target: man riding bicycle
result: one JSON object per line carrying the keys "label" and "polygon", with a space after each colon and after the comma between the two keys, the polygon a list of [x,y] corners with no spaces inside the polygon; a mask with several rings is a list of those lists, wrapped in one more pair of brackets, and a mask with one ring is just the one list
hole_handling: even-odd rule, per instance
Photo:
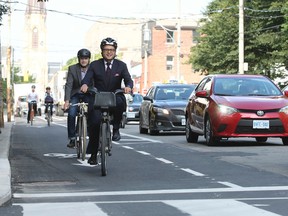
{"label": "man riding bicycle", "polygon": [[[117,42],[113,39],[108,37],[102,40],[100,46],[101,50],[102,58],[91,63],[85,77],[82,81],[81,92],[87,92],[89,83],[93,82],[98,91],[109,92],[113,92],[118,89],[121,89],[122,80],[124,80],[125,87],[124,89],[125,93],[131,93],[133,86],[133,80],[132,80],[126,64],[122,61],[115,59],[116,55],[117,46]],[[91,156],[88,161],[89,164],[93,165],[97,164],[97,154],[99,143],[99,133],[101,118],[101,113],[100,109],[93,109],[94,99],[93,102],[89,103],[89,110],[88,114],[89,124],[89,142],[87,152],[91,154]],[[119,131],[121,121],[123,112],[125,112],[126,108],[126,100],[124,94],[116,94],[116,108],[113,108],[112,112],[113,114],[113,132],[112,141],[119,141],[121,138]]]}
{"label": "man riding bicycle", "polygon": [[28,94],[27,98],[28,108],[27,123],[30,123],[30,113],[33,105],[33,109],[36,116],[37,111],[38,95],[35,91],[36,86],[34,85],[32,85],[31,88],[32,91]]}
{"label": "man riding bicycle", "polygon": [[51,119],[52,121],[53,110],[53,106],[54,100],[51,92],[51,88],[50,87],[46,87],[45,98],[44,96],[45,110],[45,116],[46,114],[45,118],[47,119],[48,106],[49,108],[50,106],[50,111]]}
{"label": "man riding bicycle", "polygon": [[65,94],[64,98],[65,102],[64,106],[64,110],[68,110],[67,125],[68,134],[69,142],[66,147],[72,148],[76,147],[75,146],[76,126],[75,128],[76,121],[76,118],[78,110],[78,106],[70,106],[70,103],[73,104],[79,103],[81,99],[84,102],[89,102],[89,97],[88,95],[84,95],[80,93],[81,81],[85,76],[87,72],[89,65],[91,56],[91,52],[87,49],[80,49],[77,54],[78,62],[79,63],[69,66],[68,71],[65,87]]}

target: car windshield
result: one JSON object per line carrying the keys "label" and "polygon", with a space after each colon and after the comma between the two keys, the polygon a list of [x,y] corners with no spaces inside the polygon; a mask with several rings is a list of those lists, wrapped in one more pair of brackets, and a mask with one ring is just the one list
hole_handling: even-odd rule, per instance
{"label": "car windshield", "polygon": [[144,100],[143,99],[142,95],[136,94],[134,94],[133,97],[133,101],[131,102],[136,103],[140,103]]}
{"label": "car windshield", "polygon": [[178,87],[173,86],[159,87],[156,93],[156,95],[155,99],[158,100],[187,100],[194,89],[195,88],[192,84],[191,86],[186,86],[180,87],[182,86],[176,86]]}
{"label": "car windshield", "polygon": [[273,82],[263,77],[229,77],[221,78],[216,78],[215,81],[214,86],[214,90],[213,90],[215,95],[230,96],[278,96],[282,95],[282,92],[276,86]]}

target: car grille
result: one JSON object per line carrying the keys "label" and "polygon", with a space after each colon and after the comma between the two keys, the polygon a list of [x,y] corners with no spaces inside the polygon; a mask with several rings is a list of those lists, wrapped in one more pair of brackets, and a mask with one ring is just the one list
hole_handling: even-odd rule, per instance
{"label": "car grille", "polygon": [[185,114],[183,108],[182,110],[180,109],[171,109],[171,110],[173,114],[173,115],[177,116],[178,115],[183,115],[184,117]]}
{"label": "car grille", "polygon": [[249,133],[254,134],[277,133],[282,133],[284,132],[284,128],[282,122],[278,119],[269,119],[269,123],[270,127],[269,129],[253,129],[253,119],[241,119],[238,123],[235,133],[240,134],[245,134]]}

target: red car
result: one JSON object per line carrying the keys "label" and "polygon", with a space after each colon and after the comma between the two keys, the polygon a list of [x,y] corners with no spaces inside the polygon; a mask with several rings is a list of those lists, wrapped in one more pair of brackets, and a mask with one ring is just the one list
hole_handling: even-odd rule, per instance
{"label": "red car", "polygon": [[209,75],[202,79],[190,96],[186,109],[186,136],[187,142],[198,142],[198,135],[204,135],[207,145],[217,145],[223,138],[240,137],[254,137],[257,142],[266,142],[269,137],[281,137],[284,145],[288,145],[288,91],[283,92],[267,77],[260,75],[235,75],[220,74],[216,75]]}

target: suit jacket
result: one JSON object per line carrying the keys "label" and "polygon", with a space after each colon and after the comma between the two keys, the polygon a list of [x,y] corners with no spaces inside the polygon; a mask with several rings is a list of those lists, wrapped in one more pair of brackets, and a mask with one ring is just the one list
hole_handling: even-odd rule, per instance
{"label": "suit jacket", "polygon": [[122,80],[124,80],[125,87],[130,87],[132,90],[133,86],[133,81],[126,65],[124,62],[114,58],[112,66],[111,73],[108,83],[107,81],[106,83],[106,75],[107,75],[105,70],[104,59],[102,58],[100,59],[92,62],[89,67],[85,77],[82,81],[82,84],[86,84],[88,85],[93,79],[94,86],[100,91],[109,92],[107,91],[113,92],[118,89],[121,89]]}
{"label": "suit jacket", "polygon": [[[65,93],[64,100],[70,100],[71,97],[77,93],[81,92],[80,91],[81,83],[81,68],[79,63],[69,66],[68,71],[65,87]],[[91,86],[91,83],[86,84],[90,86]],[[85,77],[87,75],[87,71],[86,73]]]}

